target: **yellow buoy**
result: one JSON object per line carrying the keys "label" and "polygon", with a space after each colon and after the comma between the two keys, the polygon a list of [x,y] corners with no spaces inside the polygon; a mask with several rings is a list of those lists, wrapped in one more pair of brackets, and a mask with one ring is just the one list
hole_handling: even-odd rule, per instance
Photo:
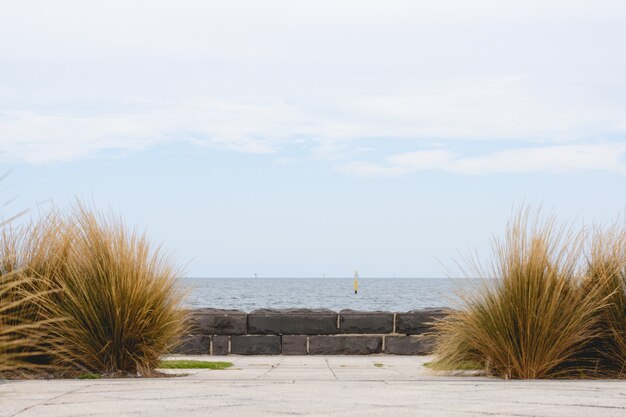
{"label": "yellow buoy", "polygon": [[359,276],[358,271],[355,271],[354,274],[354,293],[357,294],[358,294],[358,278]]}

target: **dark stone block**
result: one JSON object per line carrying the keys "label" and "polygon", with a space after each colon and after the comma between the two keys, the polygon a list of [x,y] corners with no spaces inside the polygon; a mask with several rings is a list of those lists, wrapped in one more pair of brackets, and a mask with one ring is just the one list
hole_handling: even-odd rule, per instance
{"label": "dark stone block", "polygon": [[335,354],[356,355],[374,354],[382,352],[382,336],[311,336],[309,340],[309,354],[327,354],[331,355]]}
{"label": "dark stone block", "polygon": [[190,323],[193,332],[209,335],[219,334],[220,335],[231,335],[246,334],[247,330],[247,316],[245,312],[238,310],[217,309],[205,308],[203,309],[195,309],[190,311]]}
{"label": "dark stone block", "polygon": [[338,332],[337,323],[338,313],[325,309],[287,309],[281,310],[263,309],[254,311],[248,314],[248,334],[305,335],[334,334]]}
{"label": "dark stone block", "polygon": [[421,334],[426,333],[432,330],[432,324],[438,320],[442,319],[448,314],[449,310],[437,308],[429,308],[431,309],[414,310],[403,313],[397,313],[396,320],[395,332],[402,334]]}
{"label": "dark stone block", "polygon": [[203,335],[185,335],[182,339],[180,344],[174,349],[173,353],[177,354],[192,355],[205,355],[209,354],[210,337]]}
{"label": "dark stone block", "polygon": [[433,337],[425,336],[385,336],[385,346],[384,353],[388,354],[403,355],[426,355],[432,353],[433,343],[434,341]]}
{"label": "dark stone block", "polygon": [[231,354],[248,355],[275,355],[281,353],[281,337],[273,335],[244,335],[231,336]]}
{"label": "dark stone block", "polygon": [[286,335],[282,337],[282,354],[287,355],[307,355],[307,336],[299,336]]}
{"label": "dark stone block", "polygon": [[376,311],[365,311],[343,310],[339,313],[340,333],[375,334],[381,334],[392,333],[393,331],[394,314],[390,312]]}
{"label": "dark stone block", "polygon": [[212,341],[211,354],[214,355],[229,355],[229,341],[230,337],[228,336],[217,335],[212,337]]}

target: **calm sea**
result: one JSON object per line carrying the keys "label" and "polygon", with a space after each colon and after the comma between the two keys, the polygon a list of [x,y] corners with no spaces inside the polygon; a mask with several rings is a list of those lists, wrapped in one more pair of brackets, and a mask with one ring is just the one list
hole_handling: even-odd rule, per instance
{"label": "calm sea", "polygon": [[342,309],[404,311],[421,308],[450,306],[455,302],[454,291],[466,280],[439,278],[359,278],[359,292],[355,296],[352,278],[184,278],[183,282],[188,291],[186,306],[190,308],[207,307],[240,309],[248,312],[260,308],[326,308],[338,311]]}

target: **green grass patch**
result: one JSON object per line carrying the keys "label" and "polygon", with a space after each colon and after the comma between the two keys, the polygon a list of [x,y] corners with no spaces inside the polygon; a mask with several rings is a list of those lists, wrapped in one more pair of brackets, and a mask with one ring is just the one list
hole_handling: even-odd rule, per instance
{"label": "green grass patch", "polygon": [[158,368],[163,369],[206,369],[219,370],[228,369],[234,365],[230,362],[212,361],[184,360],[167,360],[165,361],[161,361]]}
{"label": "green grass patch", "polygon": [[384,366],[384,364],[380,363],[374,363],[374,366],[380,368]]}
{"label": "green grass patch", "polygon": [[80,379],[100,379],[102,376],[100,374],[92,373],[84,373],[86,374],[82,374],[77,378]]}

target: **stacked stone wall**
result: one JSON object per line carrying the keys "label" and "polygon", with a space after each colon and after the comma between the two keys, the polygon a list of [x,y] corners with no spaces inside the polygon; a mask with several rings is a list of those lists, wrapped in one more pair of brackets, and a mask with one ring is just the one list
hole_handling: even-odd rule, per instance
{"label": "stacked stone wall", "polygon": [[197,309],[190,311],[190,329],[175,352],[180,354],[243,355],[340,355],[390,354],[401,355],[421,355],[430,353],[432,346],[432,324],[447,315],[448,310],[437,308],[402,312],[343,310],[339,312],[325,309],[262,309],[247,313],[237,310],[207,309]]}

